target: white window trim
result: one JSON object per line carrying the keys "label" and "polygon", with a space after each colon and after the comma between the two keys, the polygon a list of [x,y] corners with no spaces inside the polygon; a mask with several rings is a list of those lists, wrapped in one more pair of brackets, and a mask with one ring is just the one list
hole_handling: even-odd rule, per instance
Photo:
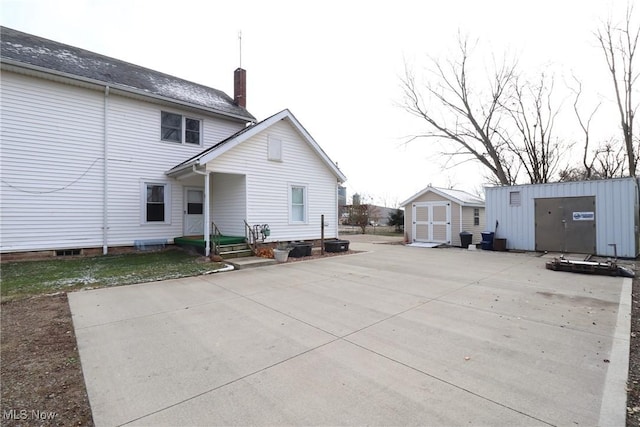
{"label": "white window trim", "polygon": [[[201,118],[185,115],[181,113],[169,110],[160,110],[160,121],[159,125],[160,135],[160,141],[167,144],[188,146],[201,147],[203,144],[203,119]],[[162,138],[162,113],[168,113],[177,115],[181,116],[181,138],[180,142],[168,140]],[[199,140],[198,144],[188,143],[186,141],[186,119],[196,120],[199,124]]]}
{"label": "white window trim", "polygon": [[[289,183],[287,187],[288,193],[288,213],[289,225],[294,225],[309,224],[309,217],[308,212],[309,208],[308,193],[308,185],[306,184]],[[293,219],[292,198],[292,192],[293,188],[303,188],[304,214],[304,221],[296,221]]]}
{"label": "white window trim", "polygon": [[[473,226],[479,226],[480,224],[480,208],[473,208]],[[476,214],[477,211],[477,216]],[[475,223],[477,222],[478,224]]]}
{"label": "white window trim", "polygon": [[[168,182],[149,180],[140,180],[140,225],[171,225],[171,186]],[[146,213],[147,203],[147,185],[164,186],[165,221],[147,221]]]}

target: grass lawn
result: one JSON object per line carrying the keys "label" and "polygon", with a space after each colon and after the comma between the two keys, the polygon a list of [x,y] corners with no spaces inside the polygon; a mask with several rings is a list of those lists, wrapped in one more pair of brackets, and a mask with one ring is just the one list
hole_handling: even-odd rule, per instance
{"label": "grass lawn", "polygon": [[79,258],[32,261],[8,262],[1,265],[1,295],[3,300],[39,294],[73,290],[85,287],[99,287],[123,285],[192,276],[211,272],[224,266],[222,263],[202,262],[202,257],[193,255],[180,250],[173,249],[164,251],[145,253],[137,253]]}

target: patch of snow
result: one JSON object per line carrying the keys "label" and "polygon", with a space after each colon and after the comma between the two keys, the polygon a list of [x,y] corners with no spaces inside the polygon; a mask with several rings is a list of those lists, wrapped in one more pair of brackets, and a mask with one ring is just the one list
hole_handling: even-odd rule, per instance
{"label": "patch of snow", "polygon": [[167,78],[157,78],[153,76],[148,76],[148,81],[156,88],[157,93],[168,97],[188,101],[195,104],[204,105],[220,109],[228,106],[228,100],[227,100],[210,89],[184,81],[174,80]]}

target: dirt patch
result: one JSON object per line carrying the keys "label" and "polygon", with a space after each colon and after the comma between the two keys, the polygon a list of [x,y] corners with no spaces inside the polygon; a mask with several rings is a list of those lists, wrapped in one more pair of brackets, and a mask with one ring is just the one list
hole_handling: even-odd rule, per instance
{"label": "dirt patch", "polygon": [[8,426],[18,425],[23,426],[39,425],[52,426],[93,426],[93,420],[86,390],[70,311],[66,294],[35,297],[4,302],[1,307],[1,340],[0,351],[2,363],[0,370],[2,380],[1,401],[2,415],[1,424]]}
{"label": "dirt patch", "polygon": [[[629,372],[627,384],[627,426],[632,426],[636,427],[640,426],[640,278],[636,276],[633,281],[632,290],[632,299],[631,304],[632,308],[631,323],[630,351],[629,362]],[[640,274],[637,271],[636,275]]]}

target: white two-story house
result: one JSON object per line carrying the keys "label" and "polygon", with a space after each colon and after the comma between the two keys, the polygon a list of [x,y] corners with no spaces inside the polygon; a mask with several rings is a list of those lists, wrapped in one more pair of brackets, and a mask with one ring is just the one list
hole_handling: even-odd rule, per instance
{"label": "white two-story house", "polygon": [[225,236],[245,236],[249,227],[268,224],[271,232],[266,241],[279,241],[319,239],[322,230],[320,219],[324,215],[324,235],[328,238],[337,237],[337,187],[347,179],[289,110],[285,110],[259,122],[246,110],[246,71],[236,69],[234,99],[218,90],[92,52],[3,27],[0,44],[2,83],[0,87],[0,181],[0,252],[87,253],[153,242],[173,243],[180,236],[201,236],[208,244],[214,229]]}

